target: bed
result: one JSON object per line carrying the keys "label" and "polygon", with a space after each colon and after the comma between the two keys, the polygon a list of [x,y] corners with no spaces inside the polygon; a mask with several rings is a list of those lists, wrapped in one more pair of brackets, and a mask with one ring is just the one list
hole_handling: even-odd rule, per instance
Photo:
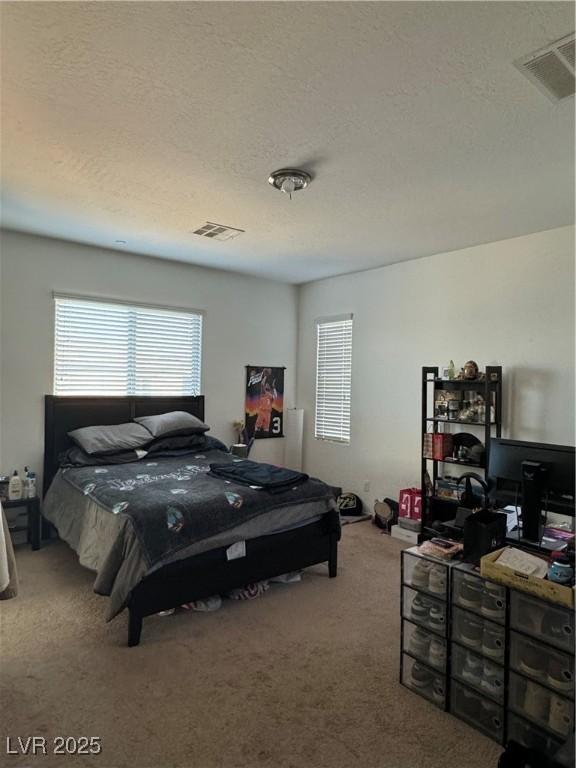
{"label": "bed", "polygon": [[[80,563],[96,572],[95,592],[110,596],[108,620],[128,609],[128,646],[139,644],[145,617],[194,601],[320,563],[327,563],[329,577],[336,577],[340,522],[335,500],[338,491],[310,478],[292,499],[281,493],[270,502],[265,512],[251,513],[250,494],[256,498],[258,491],[248,488],[239,489],[229,480],[213,478],[208,466],[213,462],[236,460],[208,442],[206,451],[189,456],[147,456],[131,465],[60,469],[59,457],[72,445],[67,433],[84,426],[122,424],[138,417],[183,410],[204,421],[204,397],[65,397],[45,396],[44,517],[79,555]],[[171,487],[176,499],[193,499],[195,494],[219,492],[209,516],[225,513],[222,530],[207,532],[200,528],[197,539],[189,538],[176,548],[163,544],[166,537],[172,541],[179,521],[166,505],[169,534],[164,535],[156,520],[160,502],[156,498],[156,512],[137,508],[137,502],[153,496],[162,486]],[[126,502],[117,502],[117,498],[130,498],[133,516],[129,518]],[[234,501],[242,496],[247,502],[241,511]],[[138,493],[114,495],[120,489],[133,491],[137,487]],[[228,497],[229,507],[220,500]],[[204,518],[197,516],[199,526]]]}

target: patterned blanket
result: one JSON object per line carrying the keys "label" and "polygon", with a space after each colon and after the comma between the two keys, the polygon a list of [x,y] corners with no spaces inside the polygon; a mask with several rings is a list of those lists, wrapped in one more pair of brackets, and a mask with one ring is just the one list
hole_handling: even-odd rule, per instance
{"label": "patterned blanket", "polygon": [[112,514],[126,516],[130,519],[149,567],[161,564],[177,552],[193,543],[233,528],[257,516],[274,514],[275,509],[295,504],[331,499],[337,495],[337,490],[314,478],[272,493],[262,488],[254,488],[209,474],[211,463],[233,463],[242,461],[229,454],[214,449],[200,453],[194,453],[184,456],[147,459],[129,464],[67,468],[62,470],[63,478]]}

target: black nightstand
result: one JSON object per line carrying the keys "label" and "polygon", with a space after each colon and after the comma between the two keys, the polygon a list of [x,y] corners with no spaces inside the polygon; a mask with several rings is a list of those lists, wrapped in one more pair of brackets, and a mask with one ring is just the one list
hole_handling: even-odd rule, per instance
{"label": "black nightstand", "polygon": [[12,508],[23,507],[27,507],[27,525],[23,526],[9,527],[10,533],[26,530],[28,541],[31,545],[32,550],[39,550],[41,542],[41,526],[40,503],[39,497],[34,498],[13,500],[2,500],[2,507],[7,510]]}

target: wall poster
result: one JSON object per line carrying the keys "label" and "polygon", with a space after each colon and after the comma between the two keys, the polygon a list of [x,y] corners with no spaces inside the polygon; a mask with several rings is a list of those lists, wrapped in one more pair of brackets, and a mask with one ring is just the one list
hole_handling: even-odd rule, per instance
{"label": "wall poster", "polygon": [[245,427],[249,436],[257,439],[283,437],[284,367],[268,367],[247,365],[246,373]]}

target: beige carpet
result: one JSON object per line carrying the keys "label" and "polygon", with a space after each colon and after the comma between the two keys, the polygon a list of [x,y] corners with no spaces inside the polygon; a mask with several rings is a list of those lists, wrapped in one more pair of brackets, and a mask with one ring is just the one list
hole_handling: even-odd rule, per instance
{"label": "beige carpet", "polygon": [[[145,621],[142,646],[127,649],[125,616],[107,625],[103,619],[106,600],[91,593],[92,574],[78,566],[74,554],[61,542],[49,543],[40,552],[17,551],[22,587],[18,598],[0,605],[2,699],[0,763],[17,766],[97,766],[101,768],[256,768],[495,768],[500,748],[450,715],[445,714],[399,685],[399,543],[382,535],[367,522],[345,527],[338,579],[329,580],[325,566],[308,570],[300,585],[276,585],[262,598],[246,604],[227,601],[219,612],[207,615],[183,613],[166,618],[154,617]],[[4,736],[101,736],[104,752],[98,757],[4,757]]]}

